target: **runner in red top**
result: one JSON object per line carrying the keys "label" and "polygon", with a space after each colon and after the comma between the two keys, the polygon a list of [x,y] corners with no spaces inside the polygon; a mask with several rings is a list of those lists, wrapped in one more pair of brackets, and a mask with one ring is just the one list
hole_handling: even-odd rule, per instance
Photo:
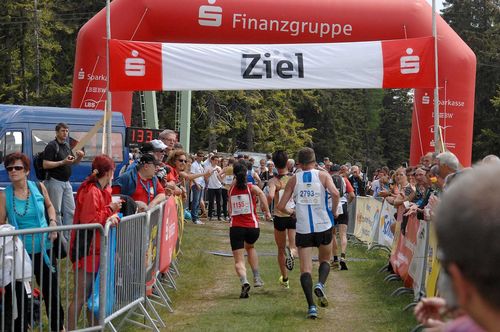
{"label": "runner in red top", "polygon": [[265,195],[260,188],[247,183],[247,164],[243,161],[235,164],[233,171],[236,181],[229,191],[229,212],[231,216],[230,239],[235,265],[236,272],[240,279],[242,285],[240,298],[249,298],[248,294],[250,287],[246,274],[246,269],[244,257],[244,251],[246,250],[248,258],[254,277],[254,287],[262,287],[264,283],[260,277],[258,263],[258,256],[254,244],[259,237],[260,233],[258,217],[256,213],[256,199],[258,195],[261,204],[261,208],[265,213],[266,220],[271,220],[271,216]]}

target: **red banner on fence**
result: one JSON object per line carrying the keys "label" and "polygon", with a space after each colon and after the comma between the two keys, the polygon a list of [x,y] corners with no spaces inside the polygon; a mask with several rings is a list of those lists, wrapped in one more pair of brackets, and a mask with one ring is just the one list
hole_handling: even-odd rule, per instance
{"label": "red banner on fence", "polygon": [[171,196],[169,197],[164,206],[164,210],[162,223],[161,238],[162,239],[161,243],[160,254],[159,271],[163,273],[167,272],[170,266],[175,248],[177,243],[178,233],[178,217],[175,199]]}
{"label": "red banner on fence", "polygon": [[419,226],[419,221],[415,215],[409,216],[406,224],[403,221],[404,208],[399,206],[397,216],[397,228],[399,228],[399,235],[396,230],[395,239],[397,236],[397,244],[391,255],[390,262],[395,273],[400,276],[404,283],[405,287],[409,288],[413,288],[413,280],[409,274],[409,267],[413,258],[416,245]]}

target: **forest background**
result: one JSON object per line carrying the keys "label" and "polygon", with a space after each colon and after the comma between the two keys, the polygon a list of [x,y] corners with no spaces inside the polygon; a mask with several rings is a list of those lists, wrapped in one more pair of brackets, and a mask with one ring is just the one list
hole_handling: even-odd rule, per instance
{"label": "forest background", "polygon": [[[400,89],[388,90],[347,90],[212,91],[192,92],[191,150],[213,150],[233,152],[237,149],[262,152],[269,152],[281,147],[292,153],[302,146],[312,146],[320,159],[326,155],[335,162],[360,162],[371,169],[385,165],[396,167],[409,159],[412,101],[412,91]],[[80,27],[103,8],[105,2],[101,0],[72,1],[64,0],[3,0],[0,16],[0,103],[28,105],[70,106],[76,38]],[[443,18],[473,50],[477,57],[477,67],[473,148],[473,162],[490,153],[500,155],[500,0],[444,0]],[[161,128],[174,128],[176,99],[174,91],[157,93],[158,116]],[[132,124],[140,125],[140,110],[137,94],[135,94]]]}

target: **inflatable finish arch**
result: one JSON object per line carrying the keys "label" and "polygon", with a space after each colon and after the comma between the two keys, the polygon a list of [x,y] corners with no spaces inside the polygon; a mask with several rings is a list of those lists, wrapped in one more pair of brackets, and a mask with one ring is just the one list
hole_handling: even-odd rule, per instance
{"label": "inflatable finish arch", "polygon": [[[431,20],[432,10],[425,0],[387,0],[383,1],[363,0],[327,0],[323,1],[297,0],[276,0],[271,2],[266,0],[237,1],[233,0],[191,0],[180,3],[172,0],[114,0],[111,4],[111,37],[116,39],[159,42],[260,44],[271,43],[332,43],[399,39],[432,36]],[[438,16],[439,99],[440,121],[448,149],[456,154],[464,166],[471,165],[476,57],[472,51],[442,19]],[[78,36],[73,84],[72,107],[95,109],[104,109],[106,81],[105,20],[105,10],[102,10],[81,28]],[[411,164],[416,164],[422,154],[434,150],[433,115],[433,89],[415,89],[411,145]],[[132,93],[128,92],[115,92],[113,96],[113,110],[122,112],[130,123]]]}

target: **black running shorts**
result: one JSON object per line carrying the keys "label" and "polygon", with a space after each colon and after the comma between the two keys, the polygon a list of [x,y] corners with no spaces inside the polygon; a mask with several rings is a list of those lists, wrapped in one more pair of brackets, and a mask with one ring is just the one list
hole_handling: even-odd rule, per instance
{"label": "black running shorts", "polygon": [[321,245],[329,245],[332,241],[332,230],[331,228],[323,232],[303,234],[297,233],[295,241],[297,247],[318,247]]}
{"label": "black running shorts", "polygon": [[256,242],[259,237],[260,233],[260,229],[258,228],[234,227],[230,227],[230,241],[232,250],[244,249],[244,243],[253,244]]}
{"label": "black running shorts", "polygon": [[342,204],[343,214],[339,215],[337,219],[335,219],[335,225],[344,224],[344,225],[348,225],[349,220],[348,215],[347,203],[344,203]]}
{"label": "black running shorts", "polygon": [[278,231],[284,231],[287,229],[296,229],[296,219],[289,216],[287,217],[283,217],[275,216],[273,217],[274,223],[274,228]]}

